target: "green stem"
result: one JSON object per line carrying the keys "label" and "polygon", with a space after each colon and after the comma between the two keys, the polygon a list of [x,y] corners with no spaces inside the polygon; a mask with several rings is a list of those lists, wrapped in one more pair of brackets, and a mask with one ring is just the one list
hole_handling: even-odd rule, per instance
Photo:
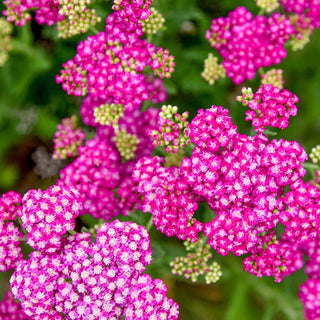
{"label": "green stem", "polygon": [[146,226],[147,231],[149,232],[153,224],[153,217],[152,214]]}
{"label": "green stem", "polygon": [[90,26],[89,30],[91,30],[95,35],[99,33],[99,32],[95,27],[91,26]]}
{"label": "green stem", "polygon": [[306,162],[308,163],[304,163],[302,164],[303,168],[308,169],[306,170],[314,171],[319,170],[319,166],[317,164]]}

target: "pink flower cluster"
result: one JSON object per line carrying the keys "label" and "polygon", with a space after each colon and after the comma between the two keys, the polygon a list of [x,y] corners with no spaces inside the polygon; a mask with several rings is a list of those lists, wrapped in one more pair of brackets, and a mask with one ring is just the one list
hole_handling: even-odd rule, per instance
{"label": "pink flower cluster", "polygon": [[318,0],[280,0],[280,2],[283,6],[285,10],[285,11],[293,13],[301,14],[305,14],[306,12],[306,17],[308,17],[311,21],[312,25],[317,28],[320,28],[320,4]]}
{"label": "pink flower cluster", "polygon": [[0,319],[3,320],[31,320],[22,310],[20,304],[15,301],[12,293],[8,291],[5,295],[4,299],[0,303]]}
{"label": "pink flower cluster", "polygon": [[[250,254],[244,261],[245,269],[259,276],[265,275],[274,276],[277,282],[303,266],[301,247],[307,242],[315,238],[319,230],[320,219],[316,213],[320,211],[320,193],[315,186],[309,185],[300,179],[306,174],[301,164],[307,159],[307,154],[298,143],[281,139],[269,141],[267,137],[260,133],[252,137],[237,133],[237,129],[228,115],[228,110],[213,105],[210,109],[200,110],[188,128],[187,135],[195,145],[190,158],[184,158],[180,168],[162,166],[163,160],[157,157],[140,159],[134,168],[133,179],[138,185],[137,189],[143,196],[142,211],[152,213],[155,227],[166,235],[196,241],[201,231],[208,237],[208,242],[218,253],[225,255],[232,251],[235,255]],[[197,202],[205,200],[214,212],[212,221],[202,223],[194,218],[194,214],[198,207]],[[279,99],[269,98],[277,101],[282,115],[281,103],[288,106],[289,111],[295,109],[296,96],[287,91],[278,90]],[[275,229],[280,223],[286,228],[280,237],[276,235]],[[271,86],[264,86],[259,92],[261,97],[263,90],[276,90]]]}
{"label": "pink flower cluster", "polygon": [[181,176],[180,169],[176,167],[167,168],[161,166],[162,159],[158,157],[146,157],[139,160],[136,165],[133,172],[133,179],[139,184],[137,189],[144,197],[142,208],[143,212],[150,212],[153,216],[153,222],[157,229],[169,237],[176,236],[180,239],[185,240],[188,238],[193,242],[197,241],[199,232],[203,230],[203,224],[192,218],[194,213],[198,207],[197,202],[200,198],[193,193],[189,185],[184,181],[184,177]]}
{"label": "pink flower cluster", "polygon": [[[248,136],[237,133],[227,111],[213,105],[209,110],[200,110],[197,116],[192,120],[188,134],[192,142],[196,144],[191,156],[183,160],[181,167],[181,172],[192,191],[205,199],[216,215],[214,219],[204,224],[204,233],[208,238],[208,243],[223,256],[231,252],[237,255],[248,253],[252,255],[245,260],[245,269],[258,275],[273,275],[276,281],[281,281],[282,277],[291,273],[303,265],[299,248],[306,241],[315,237],[315,230],[319,230],[318,224],[319,220],[314,214],[315,210],[320,210],[320,203],[316,200],[319,196],[315,187],[309,187],[300,179],[306,174],[301,164],[307,159],[307,155],[298,143],[282,140],[273,140],[269,142],[266,136],[259,134],[253,137]],[[274,250],[281,258],[282,264],[275,269],[271,268],[271,259],[265,244],[270,245],[270,252]],[[285,227],[285,231],[281,237],[270,240],[275,234],[273,230],[281,222]],[[291,190],[284,198],[285,190],[289,185]],[[270,235],[267,240],[263,235],[266,231]],[[256,264],[259,257],[259,268]],[[295,259],[300,262],[294,263]]]}
{"label": "pink flower cluster", "polygon": [[212,47],[218,50],[223,59],[223,65],[228,76],[238,85],[246,79],[253,79],[257,70],[262,67],[268,67],[272,65],[280,63],[286,56],[285,43],[294,32],[294,29],[288,19],[278,13],[274,13],[268,18],[260,15],[255,17],[244,7],[237,7],[234,11],[230,12],[226,18],[221,17],[213,20],[210,28],[205,35]]}
{"label": "pink flower cluster", "polygon": [[294,241],[286,241],[282,239],[277,239],[277,234],[273,231],[272,231],[259,238],[258,244],[252,251],[252,255],[244,259],[243,263],[245,272],[246,270],[258,277],[267,276],[271,276],[275,277],[275,281],[278,282],[282,281],[283,276],[287,276],[304,266],[303,256],[298,244],[295,244]]}
{"label": "pink flower cluster", "polygon": [[27,21],[33,19],[28,11],[31,9],[35,9],[35,17],[36,21],[40,24],[46,24],[50,26],[64,19],[64,16],[59,13],[60,7],[60,2],[56,0],[20,0],[16,1],[8,0],[3,1],[3,2],[7,9],[3,11],[3,15],[7,16],[7,22],[14,22],[18,26],[23,26]]}
{"label": "pink flower cluster", "polygon": [[129,319],[164,319],[173,320],[178,318],[178,306],[173,300],[166,297],[166,287],[160,279],[153,280],[149,275],[143,273],[146,267],[152,261],[149,233],[142,227],[130,222],[120,222],[116,220],[111,223],[106,223],[97,230],[95,242],[91,242],[91,235],[87,233],[78,234],[65,238],[64,245],[59,252],[50,255],[36,251],[31,254],[29,260],[21,262],[10,279],[12,291],[16,299],[20,300],[22,308],[26,314],[36,320],[69,319],[86,319],[115,320],[125,315]]}
{"label": "pink flower cluster", "polygon": [[75,228],[75,220],[82,210],[82,204],[80,195],[78,190],[71,186],[59,186],[55,185],[44,191],[40,190],[30,190],[22,197],[22,209],[19,215],[22,221],[22,226],[28,233],[26,242],[35,249],[41,251],[52,253],[60,249],[62,242],[62,237],[66,232]]}
{"label": "pink flower cluster", "polygon": [[149,85],[149,80],[141,73],[145,67],[149,66],[160,77],[169,77],[174,67],[173,57],[169,55],[167,50],[157,48],[146,40],[141,38],[143,34],[141,21],[151,13],[148,9],[151,1],[146,1],[143,5],[138,1],[129,2],[123,1],[117,6],[118,10],[109,15],[106,21],[106,32],[100,32],[95,36],[90,36],[78,45],[76,57],[63,65],[65,69],[61,71],[61,75],[56,77],[57,83],[61,83],[64,90],[70,95],[84,95],[88,93],[90,97],[102,99],[109,104],[121,104],[128,110],[140,108],[142,102],[153,96],[154,88]]}
{"label": "pink flower cluster", "polygon": [[77,151],[78,147],[82,144],[85,138],[85,134],[81,128],[76,128],[76,118],[77,117],[73,116],[69,118],[62,119],[62,123],[58,124],[54,139],[54,149],[53,158],[58,159],[66,159],[67,157],[71,157],[77,155]]}
{"label": "pink flower cluster", "polygon": [[264,132],[266,126],[284,129],[288,127],[288,121],[290,116],[296,116],[297,112],[297,108],[296,105],[299,101],[298,97],[286,89],[282,90],[271,85],[266,84],[261,86],[253,96],[253,99],[247,104],[249,109],[246,113],[246,120],[251,120],[255,131],[260,132]]}
{"label": "pink flower cluster", "polygon": [[307,242],[302,251],[307,255],[308,258],[305,270],[305,272],[309,278],[306,282],[302,284],[300,288],[299,297],[303,304],[305,309],[305,315],[306,319],[310,320],[314,320],[319,319],[320,315],[320,304],[319,300],[320,290],[320,265],[319,261],[320,253],[320,243],[319,232],[316,237],[312,240]]}
{"label": "pink flower cluster", "polygon": [[57,184],[64,186],[76,186],[79,190],[81,199],[83,203],[83,208],[81,208],[80,214],[88,213],[97,218],[101,218],[108,220],[120,213],[117,209],[117,200],[113,190],[118,184],[120,180],[119,164],[120,158],[118,153],[113,146],[102,140],[95,138],[86,142],[85,146],[81,146],[78,151],[79,155],[74,161],[60,172],[60,179]]}
{"label": "pink flower cluster", "polygon": [[11,190],[10,192],[3,194],[0,200],[0,272],[8,271],[15,268],[18,263],[21,258],[22,260],[22,254],[20,246],[20,242],[23,238],[23,234],[15,224],[16,219],[19,214],[21,210],[21,195]]}

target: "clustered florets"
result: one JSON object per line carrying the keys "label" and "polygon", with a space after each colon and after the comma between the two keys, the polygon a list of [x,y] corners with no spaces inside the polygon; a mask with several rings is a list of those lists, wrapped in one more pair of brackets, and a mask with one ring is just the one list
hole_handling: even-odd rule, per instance
{"label": "clustered florets", "polygon": [[290,37],[294,33],[294,29],[289,20],[285,16],[278,13],[274,13],[268,18],[260,15],[255,17],[244,7],[237,7],[234,11],[230,12],[226,18],[221,17],[213,20],[210,29],[206,32],[206,37],[210,43],[220,54],[223,58],[223,66],[226,71],[227,76],[230,77],[237,85],[246,79],[250,79],[254,78],[256,71],[262,67],[268,67],[274,64],[280,63],[286,56],[285,43]]}
{"label": "clustered florets", "polygon": [[246,120],[250,120],[256,132],[265,132],[267,126],[283,129],[287,128],[290,116],[295,116],[297,113],[297,109],[296,105],[299,101],[298,97],[287,90],[282,90],[269,84],[264,84],[253,95],[248,97],[245,87],[243,90],[243,94],[236,99],[244,104],[250,109],[246,112]]}
{"label": "clustered florets", "polygon": [[81,128],[76,128],[76,116],[73,115],[69,118],[62,119],[62,123],[58,124],[54,139],[54,148],[53,159],[64,159],[78,155],[78,148],[83,142],[85,138],[85,134]]}
{"label": "clustered florets", "polygon": [[19,261],[22,257],[22,254],[20,246],[20,242],[23,238],[23,234],[15,224],[15,222],[20,213],[21,209],[21,195],[13,191],[3,194],[0,200],[0,267],[0,272],[7,271],[16,267]]}
{"label": "clustered florets", "polygon": [[164,105],[161,112],[159,114],[159,130],[152,131],[152,135],[155,140],[153,141],[154,146],[161,146],[165,147],[165,151],[169,153],[171,152],[176,153],[190,143],[190,140],[186,136],[186,132],[189,124],[187,121],[189,114],[188,112],[185,112],[181,115],[177,112],[178,110],[177,106],[173,106],[169,105],[168,106]]}
{"label": "clustered florets", "polygon": [[106,32],[100,32],[95,36],[90,36],[78,45],[76,57],[63,65],[64,69],[57,78],[57,82],[62,84],[63,89],[72,95],[88,95],[93,98],[102,99],[104,104],[122,104],[127,111],[139,108],[142,102],[150,98],[154,94],[149,91],[148,80],[142,73],[145,67],[149,66],[153,72],[161,78],[170,76],[174,68],[173,56],[170,56],[167,49],[157,48],[146,40],[141,38],[143,34],[141,20],[145,19],[150,13],[149,9],[150,1],[142,6],[137,2],[129,3],[122,1],[117,7],[117,11],[108,16],[106,23]]}
{"label": "clustered florets", "polygon": [[[157,158],[144,158],[139,160],[133,172],[133,177],[138,185],[138,191],[144,195],[142,210],[152,213],[155,227],[168,236],[176,236],[181,239],[189,239],[192,243],[198,240],[199,232],[203,231],[208,243],[220,254],[225,255],[232,251],[235,255],[252,254],[244,260],[245,269],[259,276],[265,275],[274,276],[277,282],[303,266],[301,247],[307,242],[315,238],[319,229],[319,221],[317,212],[320,212],[320,191],[314,186],[305,184],[301,179],[306,173],[301,164],[307,159],[307,155],[299,144],[281,139],[269,141],[267,137],[260,133],[252,137],[238,133],[226,109],[212,105],[210,109],[200,110],[187,129],[186,134],[195,145],[190,158],[184,158],[180,168],[174,166],[169,168],[162,166],[163,159]],[[284,118],[295,114],[298,98],[286,90],[281,90],[270,85],[264,85],[254,94],[248,89],[241,99],[248,105],[263,103],[270,103],[270,109]],[[204,224],[194,218],[197,202],[205,200],[216,215],[214,219]],[[256,131],[264,131],[266,125],[285,127],[284,122],[275,122],[266,114],[261,113],[261,121],[269,119],[270,123],[256,126]],[[286,228],[281,237],[277,236],[274,228],[280,223]],[[274,263],[275,255],[279,261]]]}
{"label": "clustered florets", "polygon": [[26,241],[32,247],[37,250],[51,253],[59,250],[62,244],[62,237],[66,232],[75,228],[75,220],[82,210],[82,203],[79,191],[71,186],[51,186],[47,191],[37,190],[30,190],[22,197],[22,209],[19,215],[22,221],[22,226],[28,233]]}
{"label": "clustered florets", "polygon": [[21,26],[25,25],[27,21],[33,19],[30,10],[35,10],[35,19],[40,24],[46,24],[50,26],[56,24],[59,32],[59,36],[63,38],[71,37],[78,34],[88,31],[89,27],[94,25],[101,20],[96,14],[95,9],[88,9],[88,5],[90,4],[90,0],[71,1],[63,0],[18,0],[16,1],[6,0],[3,2],[7,9],[2,12],[7,18],[7,22],[14,22],[16,26]]}
{"label": "clustered florets", "polygon": [[61,250],[49,255],[38,251],[31,253],[29,259],[21,261],[10,280],[12,291],[16,299],[20,300],[24,312],[33,319],[49,320],[54,319],[89,319],[114,320],[118,319],[123,315],[130,319],[162,319],[173,320],[178,318],[178,306],[173,300],[166,297],[166,287],[160,279],[153,280],[149,275],[143,273],[146,267],[152,261],[149,233],[142,227],[130,222],[120,222],[116,220],[111,223],[106,223],[97,230],[95,241],[91,241],[91,234],[87,233],[78,234],[64,238],[64,244]]}

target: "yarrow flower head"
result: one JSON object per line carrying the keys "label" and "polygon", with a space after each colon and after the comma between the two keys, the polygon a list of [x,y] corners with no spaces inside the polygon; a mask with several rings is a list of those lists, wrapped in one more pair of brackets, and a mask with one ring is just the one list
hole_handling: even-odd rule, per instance
{"label": "yarrow flower head", "polygon": [[213,20],[210,28],[205,35],[212,47],[216,48],[223,58],[223,66],[226,71],[227,76],[231,78],[238,85],[246,79],[253,79],[257,70],[263,67],[268,67],[274,64],[279,64],[286,55],[284,44],[295,31],[289,20],[283,15],[276,13],[269,17],[259,15],[255,17],[244,7],[238,7],[225,18],[221,17]]}
{"label": "yarrow flower head", "polygon": [[165,22],[165,20],[163,16],[154,8],[150,8],[151,14],[146,20],[142,20],[142,28],[143,32],[147,35],[153,35],[157,33],[158,31],[162,29]]}
{"label": "yarrow flower head", "polygon": [[44,254],[36,251],[31,254],[28,261],[22,261],[10,279],[11,287],[15,298],[20,300],[23,310],[31,317],[36,320],[64,319],[87,319],[88,314],[101,319],[117,319],[124,315],[132,319],[161,319],[176,320],[178,316],[178,305],[172,300],[166,297],[166,288],[162,281],[158,279],[153,280],[149,275],[143,273],[146,267],[152,261],[149,234],[143,227],[130,222],[120,222],[116,220],[111,223],[106,223],[98,228],[93,242],[89,233],[76,234],[65,239],[63,250],[52,255]]}
{"label": "yarrow flower head", "polygon": [[221,147],[227,146],[237,132],[236,126],[232,122],[231,118],[228,115],[228,110],[224,109],[220,106],[212,106],[211,108],[206,110],[200,109],[197,116],[193,119],[189,127],[186,131],[186,135],[190,138],[191,141],[203,149],[207,149],[213,152],[217,151]]}
{"label": "yarrow flower head", "polygon": [[127,161],[135,157],[137,148],[139,141],[138,137],[134,134],[129,133],[124,129],[121,130],[116,130],[114,140],[117,148],[121,156],[124,161]]}
{"label": "yarrow flower head", "polygon": [[309,43],[311,34],[312,34],[314,27],[312,24],[311,19],[302,14],[296,14],[290,16],[291,24],[293,25],[295,29],[295,33],[291,36],[289,43],[294,51],[300,50],[304,48],[307,43]]}
{"label": "yarrow flower head", "polygon": [[56,79],[57,83],[61,83],[64,90],[73,95],[84,95],[101,100],[99,104],[122,104],[125,110],[134,110],[140,108],[142,102],[153,96],[153,87],[150,91],[147,78],[142,72],[148,65],[158,77],[169,77],[174,70],[174,61],[167,49],[157,48],[146,40],[142,39],[143,33],[141,21],[147,18],[150,12],[149,8],[151,1],[133,1],[123,0],[114,5],[115,12],[107,17],[105,32],[100,32],[95,36],[90,36],[78,45],[76,56],[63,65],[64,69]]}
{"label": "yarrow flower head", "polygon": [[22,227],[28,231],[27,243],[35,249],[41,251],[52,253],[60,249],[62,244],[62,236],[69,230],[73,230],[75,227],[75,220],[82,210],[82,204],[80,195],[78,190],[73,187],[65,186],[59,186],[55,185],[44,191],[40,190],[30,190],[23,196],[22,203],[22,209],[19,215],[22,221]]}
{"label": "yarrow flower head", "polygon": [[310,160],[314,163],[316,164],[320,164],[320,145],[315,146],[317,147],[312,148],[312,149],[309,156],[310,156]]}
{"label": "yarrow flower head", "polygon": [[262,85],[254,95],[252,100],[248,104],[249,109],[246,113],[246,120],[251,120],[255,131],[260,132],[264,132],[267,126],[269,126],[284,129],[288,126],[288,121],[290,116],[295,116],[297,113],[297,109],[296,105],[299,101],[298,97],[287,90],[281,90],[278,88],[271,85]]}
{"label": "yarrow flower head", "polygon": [[7,292],[5,295],[4,299],[0,303],[0,319],[3,320],[31,320],[22,310],[20,304],[14,300],[14,296],[11,292]]}
{"label": "yarrow flower head", "polygon": [[205,274],[205,280],[207,284],[217,282],[222,274],[220,269],[220,265],[216,262],[209,264],[208,261],[212,258],[212,254],[210,252],[210,246],[207,244],[205,244],[203,239],[199,239],[196,243],[191,243],[187,240],[183,243],[188,251],[192,253],[188,253],[186,257],[177,257],[169,263],[172,268],[172,273],[180,276],[183,275],[186,279],[190,278],[192,282],[196,282],[199,276]]}
{"label": "yarrow flower head", "polygon": [[20,0],[14,1],[10,0],[6,0],[3,2],[7,9],[2,12],[7,18],[7,22],[14,22],[18,26],[23,26],[27,21],[32,19],[31,15],[29,12],[30,9],[35,9],[35,17],[36,21],[40,24],[46,24],[50,26],[64,19],[64,16],[59,13],[60,7],[60,2],[52,0],[45,1],[41,0],[30,0],[32,1]]}
{"label": "yarrow flower head", "polygon": [[212,85],[220,78],[225,78],[226,74],[226,72],[224,68],[221,64],[218,63],[218,58],[212,55],[214,54],[210,53],[209,53],[208,57],[204,62],[204,69],[201,75],[210,85]]}
{"label": "yarrow flower head", "polygon": [[61,177],[57,184],[64,186],[76,186],[80,193],[80,196],[83,202],[83,208],[81,208],[81,214],[89,213],[96,218],[101,218],[108,220],[118,214],[117,205],[118,201],[114,194],[113,190],[118,184],[120,180],[120,172],[119,164],[120,158],[118,153],[113,146],[102,139],[96,138],[88,140],[84,146],[80,146],[78,150],[79,156],[69,165],[59,172]]}
{"label": "yarrow flower head", "polygon": [[4,65],[8,59],[8,53],[11,49],[10,41],[11,37],[10,36],[13,30],[12,25],[5,20],[5,18],[1,17],[0,20],[0,67]]}
{"label": "yarrow flower head", "polygon": [[283,70],[281,69],[272,69],[261,75],[261,85],[263,85],[267,84],[271,85],[280,89],[283,89],[284,82],[283,77]]}
{"label": "yarrow flower head", "polygon": [[20,242],[23,238],[23,234],[15,224],[16,219],[19,215],[21,210],[21,195],[11,190],[10,192],[3,194],[0,199],[0,272],[7,271],[16,267],[18,263],[22,258],[22,254],[20,246]]}
{"label": "yarrow flower head", "polygon": [[283,5],[284,9],[286,12],[295,13],[300,15],[305,13],[306,17],[310,19],[313,26],[317,28],[320,28],[319,16],[320,16],[320,5],[318,0],[297,0],[299,1],[293,0],[280,0],[281,4]]}
{"label": "yarrow flower head", "polygon": [[78,155],[78,148],[83,142],[85,138],[85,134],[81,128],[76,128],[76,120],[77,120],[75,115],[71,116],[72,117],[62,119],[62,123],[58,124],[57,129],[54,140],[54,148],[53,159],[64,159]]}
{"label": "yarrow flower head", "polygon": [[120,118],[124,115],[124,109],[123,105],[117,104],[103,104],[94,109],[94,113],[95,119],[96,122],[102,125],[111,125],[114,127],[118,127],[118,122]]}
{"label": "yarrow flower head", "polygon": [[153,216],[153,222],[157,229],[169,237],[176,236],[180,239],[185,240],[188,238],[193,242],[197,241],[199,234],[203,228],[203,224],[192,217],[198,206],[199,197],[192,193],[190,186],[186,183],[184,178],[180,173],[179,167],[162,167],[161,164],[164,160],[158,157],[146,157],[138,160],[133,171],[133,178],[138,184],[137,191],[144,196],[142,208],[143,212],[150,212]]}
{"label": "yarrow flower head", "polygon": [[88,0],[80,0],[75,2],[67,0],[60,0],[60,5],[59,14],[65,17],[64,19],[59,21],[57,25],[58,35],[63,38],[71,37],[78,34],[87,32],[89,28],[95,25],[96,23],[101,21],[101,18],[97,17],[95,9],[88,9],[87,6],[92,1]]}
{"label": "yarrow flower head", "polygon": [[298,245],[282,240],[277,240],[275,232],[269,232],[259,239],[259,246],[256,246],[254,250],[252,250],[252,255],[244,259],[243,263],[245,272],[246,270],[258,277],[267,276],[271,276],[275,277],[275,282],[281,282],[283,277],[289,275],[302,267],[304,263],[302,253]]}
{"label": "yarrow flower head", "polygon": [[160,116],[159,125],[159,131],[157,130],[152,131],[152,135],[155,140],[154,140],[153,144],[156,146],[161,146],[165,147],[166,152],[171,152],[176,153],[190,143],[190,139],[186,135],[186,131],[189,125],[187,121],[189,114],[188,112],[184,112],[181,116],[178,112],[177,106],[173,106],[169,105],[168,106],[164,105],[159,115]]}
{"label": "yarrow flower head", "polygon": [[279,7],[280,5],[278,1],[279,0],[256,0],[256,5],[267,12],[268,13],[270,13]]}

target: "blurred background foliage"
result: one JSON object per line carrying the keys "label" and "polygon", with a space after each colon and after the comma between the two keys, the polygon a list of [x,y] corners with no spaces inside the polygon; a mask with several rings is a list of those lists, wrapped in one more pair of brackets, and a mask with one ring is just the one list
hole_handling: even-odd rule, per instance
{"label": "blurred background foliage", "polygon": [[[12,50],[8,61],[0,70],[0,194],[12,190],[23,193],[32,188],[46,187],[53,183],[56,177],[48,178],[43,172],[53,165],[50,159],[53,138],[56,126],[62,118],[79,113],[81,98],[69,96],[55,82],[55,75],[59,74],[62,64],[75,55],[77,44],[88,36],[87,34],[64,40],[58,38],[55,27],[40,26],[33,21],[22,28],[15,27],[12,40]],[[272,279],[259,279],[242,271],[242,258],[231,255],[224,257],[216,255],[214,257],[222,266],[223,275],[216,285],[195,284],[170,275],[169,262],[176,256],[186,255],[181,242],[163,236],[152,227],[151,232],[154,261],[148,270],[152,275],[163,278],[168,286],[170,295],[179,303],[181,312],[180,320],[198,319],[205,320],[249,320],[254,319],[269,320],[303,320],[302,306],[297,297],[299,286],[306,278],[301,270],[277,285]],[[189,110],[191,119],[200,108],[208,108],[212,105],[219,105],[229,108],[233,120],[238,126],[240,132],[250,133],[250,124],[244,120],[245,108],[235,101],[235,96],[240,95],[242,86],[249,86],[256,90],[261,82],[258,74],[255,79],[235,86],[230,79],[223,79],[210,86],[200,75],[203,69],[203,63],[209,52],[214,52],[204,36],[213,18],[226,15],[240,5],[244,6],[255,14],[259,12],[253,0],[242,1],[228,0],[154,0],[154,6],[166,18],[165,29],[153,37],[153,43],[168,49],[175,56],[176,70],[171,79],[166,79],[165,84],[168,90],[167,104],[177,105],[182,110]],[[309,152],[320,140],[320,31],[315,29],[310,42],[302,51],[294,52],[288,48],[288,57],[277,67],[284,69],[285,88],[297,94],[300,99],[298,106],[298,116],[290,121],[290,126],[276,137],[296,140]],[[111,1],[97,0],[92,3],[103,20],[96,28],[103,31],[105,18],[111,11]],[[2,273],[0,277],[0,299],[7,289],[9,273]],[[149,218],[148,214],[138,214],[132,219],[144,225]],[[46,163],[39,170],[39,165],[41,161]],[[55,163],[57,174],[60,164]]]}

